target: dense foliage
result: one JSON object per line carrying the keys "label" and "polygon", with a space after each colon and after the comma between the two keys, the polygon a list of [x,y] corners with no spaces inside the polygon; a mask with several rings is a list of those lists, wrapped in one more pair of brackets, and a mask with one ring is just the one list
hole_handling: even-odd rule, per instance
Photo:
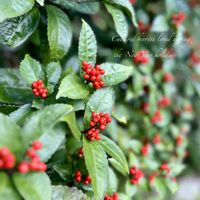
{"label": "dense foliage", "polygon": [[[191,132],[197,138],[198,122],[200,86],[199,81],[200,65],[198,29],[200,22],[200,6],[197,1],[177,0],[148,1],[142,0],[104,0],[100,1],[86,0],[0,0],[0,41],[1,45],[0,92],[0,200],[42,200],[93,199],[98,200],[167,199],[179,189],[176,178],[186,167],[184,160],[188,155],[188,136]],[[195,152],[198,144],[190,146],[191,152]]]}

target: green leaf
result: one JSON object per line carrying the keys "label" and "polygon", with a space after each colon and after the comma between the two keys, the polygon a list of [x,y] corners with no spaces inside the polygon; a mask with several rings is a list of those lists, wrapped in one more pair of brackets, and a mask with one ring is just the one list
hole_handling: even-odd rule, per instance
{"label": "green leaf", "polygon": [[151,31],[154,32],[165,32],[169,30],[169,28],[166,17],[163,15],[158,15],[154,20],[152,25],[151,27]]}
{"label": "green leaf", "polygon": [[79,53],[80,66],[83,61],[88,61],[86,62],[93,64],[91,65],[95,65],[96,61],[97,47],[96,39],[94,34],[92,30],[88,24],[84,21],[83,22],[82,27],[79,39],[79,50],[78,55]]}
{"label": "green leaf", "polygon": [[88,1],[82,2],[81,3],[77,1],[78,2],[74,1],[58,0],[49,0],[52,2],[55,4],[56,4],[66,9],[74,10],[85,14],[94,14],[98,12],[100,6],[99,2],[91,1],[93,2]]}
{"label": "green leaf", "polygon": [[24,125],[23,130],[23,139],[25,144],[29,145],[32,141],[37,139],[41,137],[43,135],[41,134],[47,133],[53,128],[56,123],[60,121],[62,117],[70,113],[73,109],[74,108],[70,105],[64,104],[56,104],[48,106],[47,105],[44,109],[33,113],[30,118],[28,118]]}
{"label": "green leaf", "polygon": [[175,162],[177,163],[170,163],[169,166],[171,170],[170,175],[170,176],[175,177],[181,173],[185,168],[185,165],[181,163]]}
{"label": "green leaf", "polygon": [[20,68],[20,72],[25,81],[30,85],[35,81],[38,80],[42,79],[41,80],[45,79],[44,78],[44,73],[42,67],[40,63],[34,59],[30,57],[31,56],[27,54],[22,62],[21,61]]}
{"label": "green leaf", "polygon": [[109,168],[109,177],[107,191],[108,194],[114,194],[112,193],[117,192],[118,186],[118,181],[117,177],[115,173],[112,169],[113,168]]}
{"label": "green leaf", "polygon": [[71,164],[56,164],[58,165],[54,165],[54,167],[53,167],[55,171],[59,174],[62,179],[68,182],[72,181],[73,179],[72,175],[73,173],[73,168]]}
{"label": "green leaf", "polygon": [[178,183],[177,182],[172,180],[168,178],[164,180],[166,181],[165,182],[167,186],[173,195],[174,194],[177,192],[178,188]]}
{"label": "green leaf", "polygon": [[4,0],[0,0],[0,11],[1,9],[0,16],[0,22],[4,21],[5,19],[17,17],[26,13],[32,8],[35,2],[34,0]]}
{"label": "green leaf", "polygon": [[165,196],[166,192],[166,186],[164,182],[161,178],[155,177],[153,182],[152,185],[155,189],[156,191],[159,195],[161,199]]}
{"label": "green leaf", "polygon": [[81,199],[79,200],[86,200],[87,198],[85,194],[80,190],[79,190],[75,187],[69,187],[60,185],[58,186],[53,186],[52,189],[52,200],[69,200],[69,199],[73,200],[77,199],[77,200]]}
{"label": "green leaf", "polygon": [[100,113],[101,112],[107,113],[111,114],[112,107],[114,102],[114,93],[112,89],[108,88],[102,88],[104,89],[100,89],[94,92],[92,96],[90,98],[86,106],[84,117],[84,123],[86,127],[88,126],[91,118],[91,113],[94,112]]}
{"label": "green leaf", "polygon": [[21,103],[25,103],[30,102],[33,98],[34,97],[32,93],[31,89],[26,83],[23,79],[18,70],[12,69],[0,69],[0,102],[9,103],[14,103],[16,104]]}
{"label": "green leaf", "polygon": [[108,11],[112,16],[115,24],[115,27],[116,31],[123,40],[125,42],[128,36],[128,28],[129,28],[128,24],[126,20],[126,18],[121,10],[111,5],[107,4],[105,4],[106,7]]}
{"label": "green leaf", "polygon": [[40,6],[44,6],[44,1],[46,0],[36,0],[36,1]]}
{"label": "green leaf", "polygon": [[67,75],[62,81],[60,85],[58,93],[56,97],[57,99],[61,97],[67,97],[71,99],[81,99],[86,97],[89,93],[89,89],[78,76],[74,74],[69,74],[71,75]]}
{"label": "green leaf", "polygon": [[3,200],[21,200],[21,198],[13,187],[13,186],[7,174],[3,172],[0,172],[0,199]]}
{"label": "green leaf", "polygon": [[132,197],[136,194],[137,190],[137,186],[136,185],[132,185],[130,182],[130,180],[127,180],[125,186],[126,194],[130,197]]}
{"label": "green leaf", "polygon": [[107,153],[108,154],[120,163],[123,167],[125,172],[128,173],[129,173],[129,169],[128,166],[127,161],[121,149],[110,139],[105,136],[101,135],[101,140],[99,142],[104,149]]}
{"label": "green leaf", "polygon": [[92,180],[92,186],[94,193],[94,199],[96,200],[103,199],[105,192],[107,184],[108,174],[108,163],[106,154],[104,150],[101,146],[97,141],[92,141],[94,142],[88,141],[84,136],[83,141],[83,146],[84,154],[86,165],[87,168]]}
{"label": "green leaf", "polygon": [[48,26],[48,38],[50,49],[50,55],[51,59],[56,60],[62,59],[67,53],[70,47],[72,39],[72,33],[70,21],[67,15],[60,9],[54,6],[50,5],[48,6],[47,6]]}
{"label": "green leaf", "polygon": [[17,156],[21,156],[22,151],[24,150],[24,146],[22,142],[21,133],[20,127],[19,127],[7,116],[0,113],[0,148],[3,147],[8,147],[11,151],[11,152],[16,154]]}
{"label": "green leaf", "polygon": [[53,129],[49,131],[44,133],[39,139],[39,141],[41,141],[43,145],[43,147],[39,152],[38,150],[38,154],[43,162],[44,162],[48,161],[51,157],[57,150],[58,149],[65,138],[66,131],[66,127],[62,124],[58,123]]}
{"label": "green leaf", "polygon": [[0,43],[1,43],[8,46],[13,48],[17,47],[25,42],[32,34],[36,29],[38,25],[40,16],[38,9],[32,9],[31,11],[26,14],[25,15],[10,19],[8,19],[0,23]]}
{"label": "green leaf", "polygon": [[76,118],[75,113],[73,110],[72,112],[65,116],[64,116],[62,120],[68,123],[68,125],[72,133],[77,140],[80,140],[81,136],[81,133],[78,127]]}
{"label": "green leaf", "polygon": [[105,86],[110,86],[118,84],[121,82],[125,81],[131,75],[133,71],[133,67],[129,66],[121,65],[122,64],[107,63],[103,63],[102,65],[101,63],[101,68],[105,70],[105,74],[102,77],[103,82],[107,85]]}
{"label": "green leaf", "polygon": [[108,161],[109,159],[109,163],[111,163],[111,164],[114,168],[115,169],[121,174],[125,176],[127,176],[127,174],[124,170],[124,168],[117,160],[113,158],[109,158]]}
{"label": "green leaf", "polygon": [[13,176],[13,180],[16,187],[19,192],[24,199],[29,200],[51,200],[51,183],[49,178],[47,174],[46,173],[42,173],[38,172],[36,173],[32,173],[24,175],[24,174],[15,173]]}
{"label": "green leaf", "polygon": [[129,0],[105,0],[106,2],[119,6],[123,7],[125,10],[126,8],[126,10],[131,17],[132,21],[135,26],[137,26],[136,18],[134,9],[132,5]]}
{"label": "green leaf", "polygon": [[45,69],[46,71],[47,81],[48,85],[56,85],[56,84],[58,81],[60,77],[62,69],[61,68],[60,63],[56,62],[52,62],[48,64]]}

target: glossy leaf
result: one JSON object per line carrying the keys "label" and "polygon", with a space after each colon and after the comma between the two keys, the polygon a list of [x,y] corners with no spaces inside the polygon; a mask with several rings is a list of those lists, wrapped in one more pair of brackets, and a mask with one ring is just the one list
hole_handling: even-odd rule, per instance
{"label": "glossy leaf", "polygon": [[70,21],[67,15],[60,9],[54,6],[50,5],[48,7],[47,5],[48,25],[48,38],[50,49],[50,55],[51,59],[56,60],[58,60],[64,57],[67,53],[70,47],[72,38],[72,33]]}
{"label": "glossy leaf", "polygon": [[88,61],[86,62],[93,64],[91,65],[95,65],[96,61],[97,48],[96,39],[94,34],[92,30],[88,24],[84,21],[83,22],[82,27],[79,39],[79,56],[80,64],[84,61]]}
{"label": "glossy leaf", "polygon": [[129,28],[128,24],[126,20],[126,18],[122,11],[118,8],[114,7],[113,5],[105,4],[106,7],[108,11],[112,16],[115,24],[115,27],[116,31],[123,40],[125,42],[128,36],[128,28]]}
{"label": "glossy leaf", "polygon": [[18,70],[12,69],[0,69],[0,102],[9,103],[16,103],[14,104],[25,103],[30,102],[33,98],[34,97],[32,93],[31,89],[23,79]]}
{"label": "glossy leaf", "polygon": [[100,89],[94,92],[87,103],[85,112],[84,117],[84,123],[86,127],[87,127],[91,118],[91,116],[92,112],[96,112],[98,113],[102,112],[111,114],[112,107],[114,102],[114,93],[112,89],[108,88],[102,88],[104,89]]}
{"label": "glossy leaf", "polygon": [[40,16],[38,9],[32,9],[31,11],[26,14],[15,18],[9,19],[6,20],[1,23],[0,24],[0,43],[13,48],[17,47],[25,42],[32,34],[35,31],[37,27],[39,22]]}
{"label": "glossy leaf", "polygon": [[23,127],[23,137],[24,143],[28,145],[29,143],[30,145],[31,141],[35,140],[41,137],[43,133],[44,134],[49,132],[54,126],[57,123],[61,120],[61,118],[69,113],[73,110],[73,107],[69,105],[65,104],[53,104],[55,105],[46,106],[44,109],[33,113],[25,123]]}
{"label": "glossy leaf", "polygon": [[61,0],[49,0],[52,2],[55,4],[56,4],[66,9],[70,9],[71,11],[71,9],[81,13],[88,14],[94,14],[98,12],[100,5],[99,7],[99,2],[91,1],[93,2],[88,1],[82,2],[71,1]]}
{"label": "glossy leaf", "polygon": [[56,97],[57,99],[61,97],[67,97],[71,99],[81,99],[86,97],[89,93],[89,89],[78,76],[74,74],[69,74],[71,75],[67,75],[62,81],[60,85],[58,93]]}
{"label": "glossy leaf", "polygon": [[51,183],[49,178],[47,174],[46,173],[42,173],[38,172],[36,173],[32,173],[24,175],[24,174],[15,173],[13,176],[13,180],[16,187],[19,192],[24,199],[29,200],[51,200]]}
{"label": "glossy leaf", "polygon": [[91,177],[92,181],[92,186],[94,193],[94,199],[96,200],[103,199],[105,192],[107,184],[108,174],[108,163],[106,154],[104,150],[98,142],[94,141],[93,142],[89,141],[84,137],[83,140],[84,157],[85,157],[86,166]]}
{"label": "glossy leaf", "polygon": [[21,74],[26,82],[30,85],[35,81],[38,80],[42,79],[41,80],[45,79],[44,78],[44,73],[42,67],[40,63],[34,59],[30,57],[31,56],[27,54],[24,59],[21,63],[20,66],[20,70]]}
{"label": "glossy leaf", "polygon": [[0,22],[4,21],[5,19],[17,17],[26,13],[32,8],[35,2],[34,0],[4,0],[0,0],[0,11],[1,9],[0,16]]}
{"label": "glossy leaf", "polygon": [[118,84],[121,82],[125,81],[131,75],[133,71],[133,67],[129,66],[121,65],[122,64],[107,63],[103,63],[105,64],[101,64],[101,68],[105,70],[105,73],[102,77],[103,82],[107,85],[105,86],[110,86]]}
{"label": "glossy leaf", "polygon": [[110,139],[105,136],[101,135],[101,140],[99,142],[106,152],[108,154],[120,163],[123,167],[125,172],[128,173],[129,173],[129,170],[127,161],[121,149]]}

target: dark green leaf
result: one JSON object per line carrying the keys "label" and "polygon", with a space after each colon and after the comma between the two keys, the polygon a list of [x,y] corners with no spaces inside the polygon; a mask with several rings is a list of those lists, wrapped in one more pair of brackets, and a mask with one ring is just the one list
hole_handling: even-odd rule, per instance
{"label": "dark green leaf", "polygon": [[72,173],[73,175],[73,168],[71,164],[58,164],[53,167],[55,171],[59,174],[62,179],[69,182],[70,180],[71,182],[73,178]]}
{"label": "dark green leaf", "polygon": [[32,9],[29,13],[25,14],[25,15],[10,19],[8,19],[0,23],[0,43],[4,43],[3,44],[11,47],[14,48],[20,45],[26,41],[32,34],[36,29],[38,25],[40,16],[38,9]]}
{"label": "dark green leaf", "polygon": [[54,6],[50,5],[48,7],[47,5],[48,24],[48,37],[50,49],[50,55],[51,59],[56,60],[58,60],[62,58],[66,55],[70,47],[72,38],[72,33],[70,21],[67,15],[60,9]]}
{"label": "dark green leaf", "polygon": [[94,196],[95,200],[98,200],[103,199],[105,192],[107,184],[108,174],[108,163],[106,154],[104,150],[98,142],[94,141],[93,142],[89,141],[84,137],[83,140],[84,157],[85,157],[86,166],[91,177],[92,181],[92,187],[94,192]]}
{"label": "dark green leaf", "polygon": [[51,192],[52,194],[51,184],[50,180],[46,173],[42,173],[38,172],[36,173],[32,173],[24,175],[24,174],[15,173],[13,176],[13,180],[16,187],[23,198],[27,200],[51,200]]}

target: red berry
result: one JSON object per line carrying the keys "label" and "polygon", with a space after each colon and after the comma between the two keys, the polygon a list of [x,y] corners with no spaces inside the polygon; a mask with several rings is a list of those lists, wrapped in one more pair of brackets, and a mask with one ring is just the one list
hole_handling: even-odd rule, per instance
{"label": "red berry", "polygon": [[107,129],[106,128],[106,126],[104,125],[100,125],[100,129],[103,130]]}
{"label": "red berry", "polygon": [[18,166],[18,171],[21,173],[25,174],[29,172],[30,171],[30,167],[29,163],[24,161],[25,162],[20,162]]}
{"label": "red berry", "polygon": [[37,151],[38,150],[42,149],[43,146],[42,141],[41,143],[38,139],[36,142],[35,140],[32,144],[32,148]]}
{"label": "red berry", "polygon": [[88,74],[84,74],[84,79],[88,80],[89,78],[90,80],[90,76]]}
{"label": "red berry", "polygon": [[4,157],[9,155],[10,154],[10,150],[6,147],[4,147],[0,149],[0,157]]}
{"label": "red berry", "polygon": [[34,149],[31,148],[27,150],[26,155],[27,156],[30,158],[34,158],[36,155],[37,157],[37,155]]}
{"label": "red berry", "polygon": [[16,158],[15,157],[13,154],[10,154],[6,156],[6,158],[5,156],[3,160],[4,162],[3,168],[6,169],[12,169],[15,165]]}

